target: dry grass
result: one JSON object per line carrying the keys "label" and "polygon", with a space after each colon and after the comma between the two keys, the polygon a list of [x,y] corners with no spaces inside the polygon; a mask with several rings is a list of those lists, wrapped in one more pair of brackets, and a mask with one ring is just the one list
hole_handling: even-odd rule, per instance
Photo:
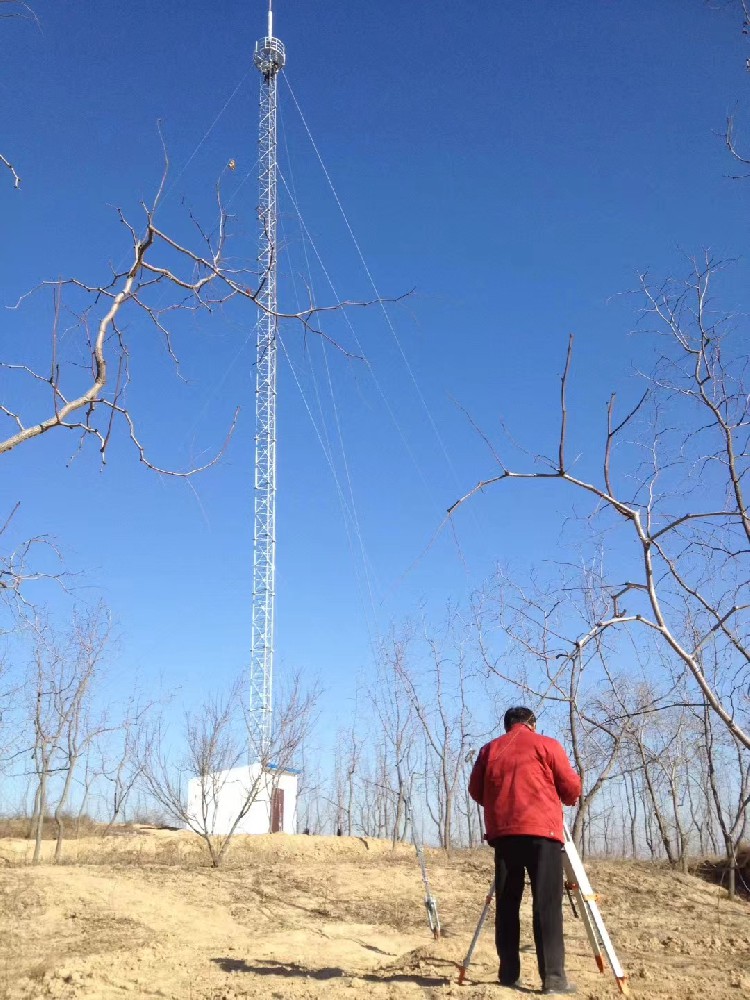
{"label": "dry grass", "polygon": [[[106,824],[99,823],[87,815],[75,816],[68,814],[63,814],[62,819],[65,836],[78,838],[91,837],[104,833],[107,828]],[[0,839],[34,839],[35,831],[32,827],[32,818],[26,816],[0,817]],[[57,824],[52,816],[45,816],[43,823],[42,840],[54,840],[57,836]]]}

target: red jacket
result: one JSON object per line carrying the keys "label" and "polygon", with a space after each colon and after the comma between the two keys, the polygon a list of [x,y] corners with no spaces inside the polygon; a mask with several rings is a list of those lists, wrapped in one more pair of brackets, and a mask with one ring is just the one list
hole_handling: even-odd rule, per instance
{"label": "red jacket", "polygon": [[524,724],[518,723],[507,733],[482,747],[473,768],[469,784],[469,794],[484,808],[487,841],[499,837],[521,835],[541,837],[564,841],[562,805],[575,805],[582,791],[581,779],[571,766],[562,745],[555,740],[532,731]]}

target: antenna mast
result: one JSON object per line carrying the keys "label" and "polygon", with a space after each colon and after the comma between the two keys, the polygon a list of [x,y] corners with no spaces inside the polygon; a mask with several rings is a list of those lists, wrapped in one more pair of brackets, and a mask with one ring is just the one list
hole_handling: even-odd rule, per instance
{"label": "antenna mast", "polygon": [[277,296],[277,78],[286,61],[284,44],[273,36],[272,0],[269,0],[267,36],[256,43],[253,62],[261,74],[259,132],[259,220],[260,224],[258,316],[257,327],[255,459],[254,500],[254,543],[250,688],[250,710],[255,739],[261,755],[270,742],[272,721],[272,683],[274,636],[275,572],[276,444]]}

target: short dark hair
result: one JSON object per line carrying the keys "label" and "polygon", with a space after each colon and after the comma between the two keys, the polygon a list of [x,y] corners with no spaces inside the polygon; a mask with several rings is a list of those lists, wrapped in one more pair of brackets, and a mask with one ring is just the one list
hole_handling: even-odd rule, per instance
{"label": "short dark hair", "polygon": [[523,706],[516,706],[507,710],[504,716],[504,728],[507,733],[513,726],[520,723],[528,725],[532,725],[536,723],[536,716],[532,710]]}

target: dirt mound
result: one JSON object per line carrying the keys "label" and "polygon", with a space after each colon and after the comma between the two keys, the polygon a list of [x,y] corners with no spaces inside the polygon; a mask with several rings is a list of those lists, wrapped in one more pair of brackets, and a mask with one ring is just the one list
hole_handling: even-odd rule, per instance
{"label": "dirt mound", "polygon": [[[710,882],[726,888],[729,884],[730,871],[726,858],[705,859],[694,866],[694,871],[701,877]],[[750,844],[743,844],[738,848],[735,873],[735,882],[736,892],[743,897],[750,900]]]}
{"label": "dirt mound", "polygon": [[[411,848],[349,838],[296,837],[238,838],[225,869],[210,870],[197,839],[180,832],[140,831],[111,843],[98,837],[68,845],[81,856],[65,865],[28,866],[17,851],[0,871],[0,996],[5,1000],[38,1000],[49,997],[95,1000],[162,997],[184,1000],[405,1000],[452,997],[482,1000],[514,995],[498,986],[491,926],[480,939],[467,986],[457,987],[457,972],[479,915],[492,869],[491,851],[428,853],[429,871],[446,937],[435,943],[427,925],[419,868]],[[725,894],[694,876],[676,874],[658,865],[593,863],[589,871],[618,954],[631,975],[633,996],[660,1000],[722,1000],[750,993],[750,904],[726,901]],[[597,972],[582,926],[566,907],[566,934],[569,968],[584,1000],[618,996],[612,977]],[[524,904],[523,983],[531,992],[537,989],[528,898]],[[0,844],[5,854],[15,841]]]}
{"label": "dirt mound", "polygon": [[[162,864],[211,865],[208,852],[202,840],[190,832],[136,825],[118,828],[116,836],[70,836],[64,841],[63,862],[74,864],[158,863]],[[299,835],[236,836],[226,857],[225,867],[259,864],[271,858],[303,863],[307,860],[344,859],[377,856],[392,862],[414,858],[413,847],[400,844],[393,850],[389,841],[356,837],[322,837]],[[33,855],[34,843],[23,836],[0,838],[0,858],[15,862],[30,862]],[[54,853],[54,842],[50,840],[42,843],[42,860],[50,860]]]}

